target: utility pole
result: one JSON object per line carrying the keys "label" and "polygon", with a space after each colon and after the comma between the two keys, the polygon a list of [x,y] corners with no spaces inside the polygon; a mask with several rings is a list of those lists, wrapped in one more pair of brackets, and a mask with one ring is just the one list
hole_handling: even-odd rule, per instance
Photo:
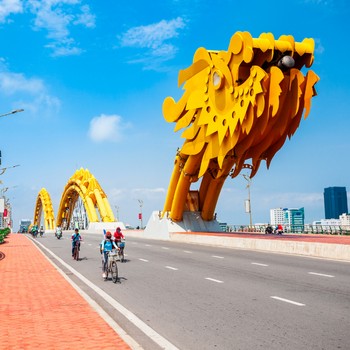
{"label": "utility pole", "polygon": [[119,222],[119,209],[121,209],[117,206],[115,206],[117,213],[117,222]]}
{"label": "utility pole", "polygon": [[251,209],[250,191],[250,187],[252,182],[252,180],[248,174],[242,174],[242,175],[248,183],[246,188],[248,189],[248,193],[249,199],[244,202],[246,202],[245,209],[246,212],[249,212],[250,218],[250,227],[252,227]]}
{"label": "utility pole", "polygon": [[142,209],[143,201],[140,199],[138,199],[139,204],[140,202],[141,216],[141,230],[143,228],[143,224]]}

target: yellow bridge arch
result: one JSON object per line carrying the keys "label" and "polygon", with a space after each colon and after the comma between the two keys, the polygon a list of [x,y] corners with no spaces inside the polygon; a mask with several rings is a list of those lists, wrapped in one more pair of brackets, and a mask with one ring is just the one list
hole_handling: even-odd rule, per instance
{"label": "yellow bridge arch", "polygon": [[[79,198],[81,198],[90,222],[99,222],[99,219],[96,208],[99,212],[102,222],[115,222],[115,218],[105,193],[93,175],[87,170],[81,169],[76,171],[72,177],[68,181],[63,191],[59,206],[56,225],[61,225],[65,222],[69,224],[71,220],[76,203]],[[41,221],[41,215],[44,215],[45,229],[54,229],[55,225],[55,218],[53,209],[51,199],[47,191],[43,188],[39,193],[36,201],[33,225],[39,225]]]}
{"label": "yellow bridge arch", "polygon": [[35,225],[39,225],[41,221],[41,215],[44,215],[44,219],[45,227],[46,230],[50,229],[54,229],[55,223],[54,211],[53,210],[51,199],[48,193],[44,187],[39,193],[37,197],[35,208],[34,216],[34,220],[33,224]]}
{"label": "yellow bridge arch", "polygon": [[90,222],[99,222],[99,220],[96,209],[98,209],[102,222],[115,222],[115,219],[105,193],[93,175],[87,170],[81,169],[76,171],[72,177],[68,181],[62,194],[57,217],[57,225],[62,225],[62,221],[69,223],[71,219],[75,205],[79,197],[81,198],[87,213]]}

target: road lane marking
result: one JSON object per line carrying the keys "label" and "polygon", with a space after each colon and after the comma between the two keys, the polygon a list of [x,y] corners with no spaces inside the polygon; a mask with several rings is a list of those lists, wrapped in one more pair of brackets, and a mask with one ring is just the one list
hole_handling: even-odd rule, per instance
{"label": "road lane marking", "polygon": [[251,264],[260,266],[264,266],[266,267],[269,265],[258,263],[256,263],[252,262]]}
{"label": "road lane marking", "polygon": [[136,242],[132,242],[132,244],[138,244]]}
{"label": "road lane marking", "polygon": [[146,246],[150,247],[151,246],[153,245],[146,244]]}
{"label": "road lane marking", "polygon": [[173,270],[177,270],[179,269],[172,267],[168,266],[164,266],[167,268]]}
{"label": "road lane marking", "polygon": [[168,250],[170,248],[164,247],[161,248],[164,249]]}
{"label": "road lane marking", "polygon": [[90,246],[92,246],[92,244],[87,244]]}
{"label": "road lane marking", "polygon": [[293,304],[299,306],[305,306],[305,304],[300,303],[290,300],[282,298],[275,296],[271,296],[271,298],[282,301]]}
{"label": "road lane marking", "polygon": [[224,259],[224,257],[218,256],[214,256],[216,255],[212,256],[213,258]]}
{"label": "road lane marking", "polygon": [[330,277],[331,278],[336,276],[330,275],[317,273],[311,272],[308,273],[310,274],[320,276],[326,277]]}
{"label": "road lane marking", "polygon": [[126,254],[124,254],[124,256],[129,256]]}
{"label": "road lane marking", "polygon": [[35,245],[36,249],[48,260],[67,281],[90,305],[111,327],[126,343],[130,346],[132,350],[145,350],[130,336],[106,313],[102,307],[98,304],[76,284],[72,281],[68,275],[61,269],[47,256]]}
{"label": "road lane marking", "polygon": [[182,252],[189,253],[193,253],[190,251],[184,251]]}
{"label": "road lane marking", "polygon": [[140,258],[138,259],[141,261],[148,262],[148,260]]}
{"label": "road lane marking", "polygon": [[150,327],[139,318],[119,303],[108,294],[85,277],[60,258],[50,250],[43,245],[39,242],[36,242],[39,244],[53,256],[58,261],[74,274],[87,285],[96,292],[112,306],[123,315],[137,327],[145,334],[156,343],[164,350],[180,350],[171,343]]}
{"label": "road lane marking", "polygon": [[206,278],[204,279],[208,280],[219,283],[225,283],[222,281],[210,278]]}

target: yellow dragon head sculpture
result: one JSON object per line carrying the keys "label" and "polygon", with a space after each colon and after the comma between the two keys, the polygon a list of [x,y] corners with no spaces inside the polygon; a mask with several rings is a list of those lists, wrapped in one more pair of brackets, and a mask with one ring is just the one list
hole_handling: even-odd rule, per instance
{"label": "yellow dragon head sculpture", "polygon": [[[228,175],[234,166],[231,177],[237,176],[243,167],[251,168],[251,178],[255,175],[262,160],[266,160],[268,168],[275,154],[283,145],[287,137],[291,137],[299,126],[304,109],[306,118],[310,110],[312,97],[316,95],[314,86],[320,78],[310,69],[305,77],[300,71],[305,65],[308,69],[313,63],[314,39],[306,39],[297,44],[292,36],[282,36],[276,41],[271,33],[264,33],[256,40],[247,32],[237,32],[232,37],[227,51],[210,51],[200,47],[194,55],[193,64],[188,68],[179,72],[178,83],[185,91],[181,99],[176,103],[171,97],[167,97],[163,104],[163,113],[167,122],[176,122],[175,131],[186,128],[181,137],[186,139],[180,154],[191,156],[203,152],[198,175],[198,179],[209,171],[214,179]],[[247,159],[252,159],[252,165],[244,165]]]}

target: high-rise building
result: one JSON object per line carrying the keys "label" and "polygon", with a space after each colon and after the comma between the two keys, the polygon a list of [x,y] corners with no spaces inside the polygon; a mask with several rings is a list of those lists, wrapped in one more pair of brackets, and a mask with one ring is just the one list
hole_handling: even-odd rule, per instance
{"label": "high-rise building", "polygon": [[304,217],[305,219],[304,211],[304,207],[300,208],[287,208],[283,209],[284,211],[284,225],[290,227],[291,232],[299,232],[303,231],[304,227]]}
{"label": "high-rise building", "polygon": [[270,222],[272,226],[283,225],[284,223],[284,212],[282,208],[283,207],[278,207],[278,208],[270,210]]}
{"label": "high-rise building", "polygon": [[327,219],[335,219],[344,213],[348,213],[347,196],[346,187],[329,187],[324,189],[324,195],[325,217]]}

